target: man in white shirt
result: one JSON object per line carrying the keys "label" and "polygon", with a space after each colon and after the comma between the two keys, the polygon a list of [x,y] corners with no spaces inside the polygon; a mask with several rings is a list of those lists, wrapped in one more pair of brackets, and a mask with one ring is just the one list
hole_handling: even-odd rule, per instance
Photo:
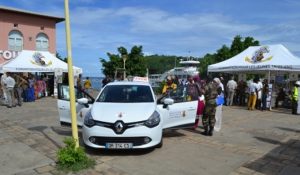
{"label": "man in white shirt", "polygon": [[1,86],[3,94],[4,101],[5,105],[7,102],[6,87],[4,81],[7,77],[6,73],[4,71],[4,73],[1,77]]}
{"label": "man in white shirt", "polygon": [[249,86],[249,91],[250,95],[249,93],[248,106],[248,110],[254,110],[256,103],[257,96],[258,84],[257,85],[258,80],[256,79],[254,79],[252,83]]}
{"label": "man in white shirt", "polygon": [[237,87],[237,83],[234,81],[234,77],[232,77],[231,80],[229,80],[226,87],[227,87],[227,106],[232,106],[234,94],[235,94],[235,91]]}
{"label": "man in white shirt", "polygon": [[261,108],[261,103],[262,95],[262,91],[263,85],[260,79],[258,79],[257,86],[258,87],[257,92],[257,93],[256,108],[260,110]]}
{"label": "man in white shirt", "polygon": [[14,92],[15,80],[12,78],[11,73],[7,73],[7,78],[4,79],[4,83],[6,88],[6,93],[8,102],[8,106],[7,106],[8,108],[15,107],[15,99]]}

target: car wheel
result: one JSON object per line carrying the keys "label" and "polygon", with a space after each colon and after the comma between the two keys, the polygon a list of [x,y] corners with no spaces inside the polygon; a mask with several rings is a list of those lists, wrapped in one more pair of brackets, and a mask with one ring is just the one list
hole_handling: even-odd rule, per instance
{"label": "car wheel", "polygon": [[156,147],[157,148],[162,148],[163,144],[163,140],[162,138],[160,142]]}

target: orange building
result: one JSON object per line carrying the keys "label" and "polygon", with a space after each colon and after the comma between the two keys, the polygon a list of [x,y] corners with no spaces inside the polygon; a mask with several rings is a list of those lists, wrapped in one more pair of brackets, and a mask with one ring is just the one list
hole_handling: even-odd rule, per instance
{"label": "orange building", "polygon": [[53,54],[57,53],[56,52],[56,24],[65,20],[63,18],[27,11],[8,7],[0,6],[0,63],[1,64],[17,56],[19,52],[23,50],[44,51],[48,51]]}

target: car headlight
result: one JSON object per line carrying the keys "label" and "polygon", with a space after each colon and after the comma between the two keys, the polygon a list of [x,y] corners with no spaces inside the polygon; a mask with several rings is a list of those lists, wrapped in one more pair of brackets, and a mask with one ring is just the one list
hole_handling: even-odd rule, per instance
{"label": "car headlight", "polygon": [[153,111],[155,112],[149,117],[149,119],[144,122],[144,125],[150,128],[152,128],[156,126],[160,123],[160,115],[157,111]]}
{"label": "car headlight", "polygon": [[91,111],[92,110],[88,111],[84,119],[84,123],[87,127],[91,127],[95,125],[96,124],[92,117]]}

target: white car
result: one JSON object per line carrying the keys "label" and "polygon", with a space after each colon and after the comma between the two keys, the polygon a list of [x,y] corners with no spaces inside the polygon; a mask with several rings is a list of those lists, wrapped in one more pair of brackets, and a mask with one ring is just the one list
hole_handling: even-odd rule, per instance
{"label": "white car", "polygon": [[[172,91],[168,97],[163,97],[157,100],[155,95],[149,83],[141,82],[129,82],[124,81],[120,82],[114,82],[110,83],[103,88],[95,100],[91,97],[77,99],[76,106],[78,115],[77,116],[78,125],[82,127],[82,132],[84,144],[89,147],[95,148],[118,149],[134,149],[156,147],[162,147],[162,137],[163,129],[169,128],[190,127],[194,124],[196,115],[197,101],[186,101],[185,95],[183,89],[179,87],[176,91]],[[61,124],[71,124],[69,104],[68,86],[60,85],[58,93],[58,105],[60,120]]]}

